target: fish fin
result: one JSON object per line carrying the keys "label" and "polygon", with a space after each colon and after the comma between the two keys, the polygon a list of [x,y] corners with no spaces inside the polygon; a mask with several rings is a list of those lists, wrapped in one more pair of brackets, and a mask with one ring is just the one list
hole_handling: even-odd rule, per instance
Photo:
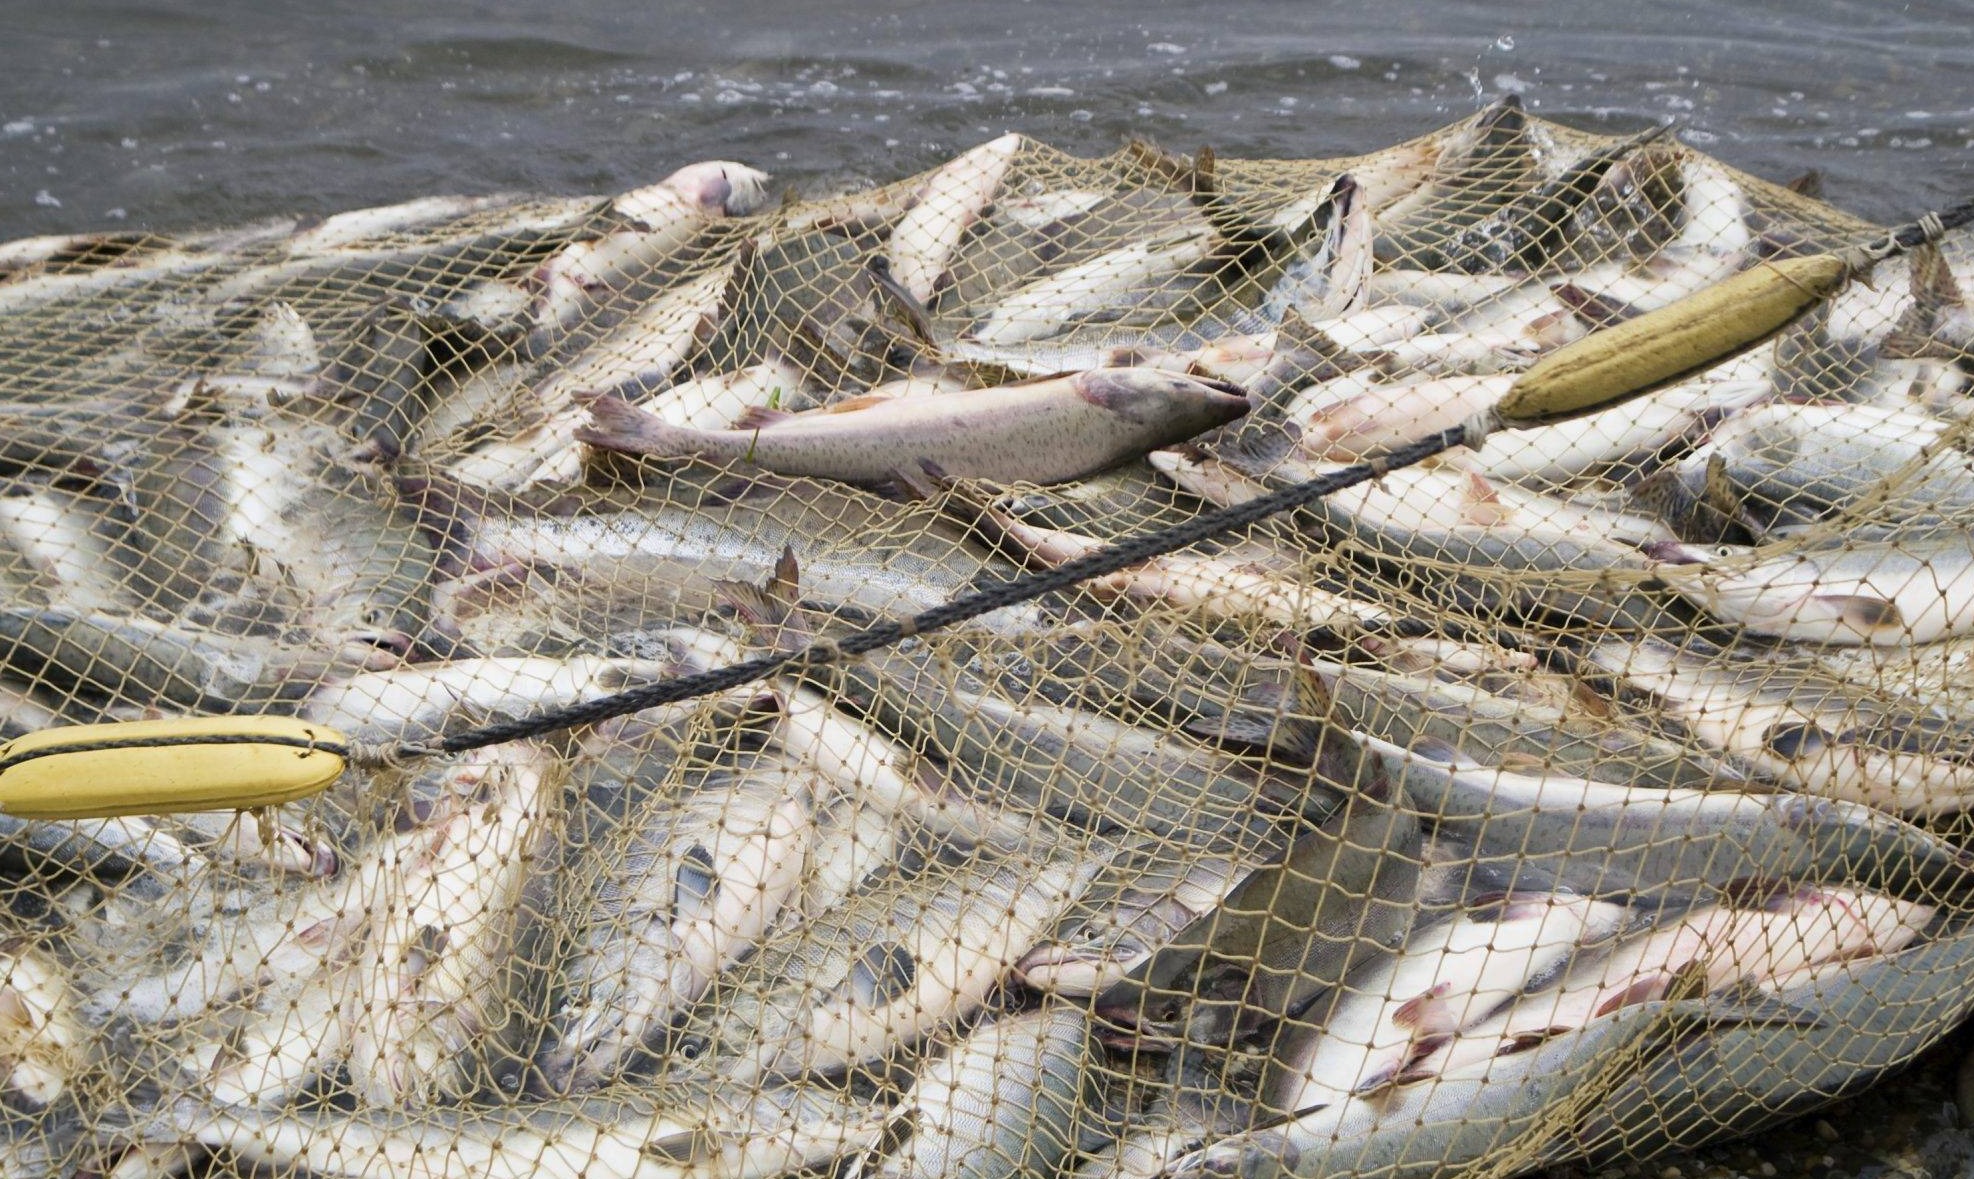
{"label": "fish fin", "polygon": [[1408,751],[1423,760],[1454,766],[1480,766],[1479,762],[1463,753],[1451,742],[1428,736],[1423,736],[1414,740],[1408,747]]}
{"label": "fish fin", "polygon": [[1697,1003],[1695,1015],[1707,1025],[1752,1024],[1809,1028],[1825,1026],[1827,1021],[1813,1011],[1784,999],[1751,982],[1743,981],[1706,996]]}
{"label": "fish fin", "polygon": [[1578,321],[1592,331],[1601,330],[1637,317],[1643,311],[1629,302],[1588,290],[1565,281],[1551,288],[1553,294]]}
{"label": "fish fin", "polygon": [[646,1157],[684,1166],[709,1162],[719,1153],[719,1133],[708,1128],[699,1127],[692,1129],[649,1139],[640,1146],[640,1153]]}
{"label": "fish fin", "polygon": [[1934,307],[1966,305],[1966,300],[1944,255],[1936,244],[1929,243],[1911,250],[1908,256],[1913,294],[1920,304]]}
{"label": "fish fin", "polygon": [[1799,195],[1815,198],[1822,197],[1824,186],[1824,175],[1820,169],[1811,168],[1786,181],[1784,187],[1790,191]]}
{"label": "fish fin", "polygon": [[833,402],[822,408],[821,412],[831,414],[855,412],[885,404],[896,399],[885,396],[875,396],[864,394]]}
{"label": "fish fin", "polygon": [[1896,604],[1881,598],[1861,595],[1813,595],[1811,600],[1822,606],[1835,610],[1842,622],[1855,629],[1865,632],[1904,627],[1903,615]]}
{"label": "fish fin", "polygon": [[1511,514],[1490,482],[1480,472],[1470,471],[1464,483],[1461,511],[1463,520],[1478,525],[1491,525],[1505,522]]}
{"label": "fish fin", "polygon": [[1397,1008],[1390,1017],[1392,1023],[1402,1028],[1425,1029],[1431,1026],[1428,1022],[1436,1009],[1443,1006],[1442,1001],[1450,990],[1450,984],[1442,982],[1417,995],[1410,997]]}
{"label": "fish fin", "polygon": [[744,624],[759,632],[770,632],[775,636],[774,649],[786,652],[802,647],[810,635],[810,627],[796,608],[800,601],[799,562],[791,547],[785,546],[769,576],[759,585],[737,580],[713,579],[716,594],[734,610]]}
{"label": "fish fin", "polygon": [[794,412],[761,406],[749,406],[744,409],[733,419],[732,429],[746,431],[763,429],[785,421],[795,416]]}
{"label": "fish fin", "polygon": [[1595,1010],[1592,1017],[1601,1017],[1625,1007],[1651,1002],[1663,998],[1674,977],[1661,970],[1635,979],[1621,991],[1607,999]]}
{"label": "fish fin", "polygon": [[455,572],[473,571],[473,539],[480,521],[487,518],[534,515],[534,511],[513,497],[491,489],[470,486],[435,470],[419,475],[395,475],[390,482],[398,504],[438,550],[442,563]]}
{"label": "fish fin", "polygon": [[893,470],[892,476],[901,497],[909,502],[928,502],[938,499],[942,490],[939,480],[924,469],[928,465],[937,470],[936,464],[928,464],[923,461],[916,465],[904,465]]}
{"label": "fish fin", "polygon": [[1785,880],[1759,876],[1742,876],[1725,882],[1720,888],[1722,903],[1734,909],[1766,909],[1780,898],[1793,895],[1796,887]]}
{"label": "fish fin", "polygon": [[1294,307],[1286,309],[1277,328],[1277,352],[1282,351],[1285,346],[1310,353],[1319,358],[1339,364],[1348,363],[1354,360],[1351,353],[1340,345],[1326,332],[1309,323]]}
{"label": "fish fin", "polygon": [[1763,735],[1762,744],[1770,752],[1787,760],[1794,761],[1819,754],[1833,743],[1831,735],[1820,726],[1807,722],[1786,722],[1770,726]]}

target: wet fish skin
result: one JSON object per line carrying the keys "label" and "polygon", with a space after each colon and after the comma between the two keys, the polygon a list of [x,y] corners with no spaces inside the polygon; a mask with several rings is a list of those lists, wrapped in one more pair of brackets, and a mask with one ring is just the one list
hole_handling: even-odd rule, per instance
{"label": "wet fish skin", "polygon": [[221,713],[298,699],[331,670],[348,666],[314,652],[162,624],[140,618],[16,608],[0,610],[0,662],[16,674],[44,677],[46,682],[71,691],[133,705]]}
{"label": "wet fish skin", "polygon": [[669,662],[580,655],[562,659],[535,657],[493,657],[458,659],[444,664],[408,666],[337,677],[319,677],[299,710],[303,716],[365,739],[425,740],[456,726],[498,715],[519,715],[596,698],[672,674]]}
{"label": "wet fish skin", "polygon": [[1817,1017],[1811,1023],[1728,1026],[1694,1039],[1621,1079],[1571,1136],[1557,1143],[1551,1157],[1586,1154],[1592,1167],[1617,1157],[1646,1157],[1675,1143],[1689,1148],[1723,1135],[1751,1133],[1794,1110],[1796,1102],[1847,1091],[1909,1061],[1943,1028],[1967,1017],[1971,1000],[1962,988],[1937,986],[1937,979],[1964,977],[1974,939],[1962,926],[1895,954],[1849,963],[1840,971],[1783,992],[1781,999]]}
{"label": "wet fish skin", "polygon": [[1008,171],[1023,145],[1023,137],[1012,133],[979,145],[944,165],[927,180],[914,203],[893,227],[887,247],[891,273],[921,304],[930,305],[946,277],[954,252],[970,226],[978,219],[1003,184]]}
{"label": "wet fish skin", "polygon": [[801,936],[780,941],[734,971],[734,991],[716,995],[702,1016],[718,1050],[705,1058],[718,1074],[735,1081],[837,1070],[873,1060],[980,1009],[992,989],[1085,889],[1096,867],[1065,856],[1042,862],[1024,858],[931,866],[919,877],[883,877],[803,929]]}
{"label": "wet fish skin", "polygon": [[257,1111],[181,1098],[117,1136],[153,1143],[193,1143],[234,1153],[249,1165],[285,1170],[299,1168],[326,1179],[761,1179],[824,1164],[865,1147],[882,1125],[883,1113],[807,1088],[759,1094],[731,1088],[669,1086],[622,1098],[548,1101],[525,1107],[468,1107],[401,1112],[318,1110]]}
{"label": "wet fish skin", "polygon": [[577,432],[580,440],[602,448],[655,456],[698,455],[721,460],[753,462],[769,470],[857,483],[880,483],[928,462],[950,476],[1047,483],[1077,478],[1230,421],[1248,411],[1246,395],[1233,386],[1147,369],[1102,369],[1017,385],[885,402],[857,412],[804,419],[768,417],[754,430],[690,431],[669,427],[624,402],[601,398],[590,403],[594,424]]}
{"label": "wet fish skin", "polygon": [[1406,749],[1364,734],[1356,734],[1384,763],[1437,833],[1471,841],[1480,857],[1498,859],[1524,887],[1567,887],[1584,895],[1640,898],[1697,896],[1758,875],[1936,893],[1964,882],[1974,865],[1974,855],[1921,828],[1862,804],[1796,794],[1622,786],[1556,773],[1518,772],[1484,765],[1430,739]]}
{"label": "wet fish skin", "polygon": [[1176,1161],[1163,1174],[1175,1179],[1334,1179],[1370,1172],[1405,1179],[1449,1176],[1473,1160],[1507,1148],[1529,1149],[1566,1135],[1575,1112],[1601,1092],[1614,1056],[1652,1045],[1667,1030],[1659,1004],[1624,1009],[1573,1034],[1554,1037],[1530,1051],[1382,1095],[1353,1098],[1277,1126],[1228,1136]]}
{"label": "wet fish skin", "polygon": [[1486,107],[1443,148],[1432,177],[1425,185],[1378,211],[1374,255],[1382,266],[1401,264],[1433,270],[1454,270],[1447,252],[1455,248],[1457,234],[1511,203],[1533,183],[1537,167],[1535,148],[1520,98],[1512,93]]}
{"label": "wet fish skin", "polygon": [[1051,1004],[1028,1014],[1002,1016],[977,1027],[943,1057],[923,1067],[901,1104],[893,1125],[904,1127],[905,1141],[881,1159],[862,1159],[850,1175],[889,1179],[1005,1179],[1019,1174],[1051,1174],[1076,1149],[1078,1124],[1095,1104],[1095,1066],[1086,1014],[1069,1005]]}
{"label": "wet fish skin", "polygon": [[1947,814],[1962,808],[1974,782],[1974,729],[1916,701],[1874,691],[1829,674],[1818,663],[1736,653],[1691,637],[1681,647],[1658,640],[1604,640],[1589,647],[1588,662],[1652,698],[1664,712],[1708,744],[1799,790],[1913,816]]}
{"label": "wet fish skin", "polygon": [[567,997],[555,1016],[557,1042],[538,1062],[551,1091],[580,1091],[598,1086],[677,1011],[697,1000],[720,970],[746,954],[798,893],[807,855],[815,836],[813,786],[799,770],[771,767],[729,783],[705,782],[675,808],[661,795],[658,816],[635,815],[628,830],[593,850],[592,865],[574,877],[583,926],[574,958],[567,969]]}
{"label": "wet fish skin", "polygon": [[412,1107],[472,1090],[470,1057],[481,1037],[499,1032],[505,993],[501,986],[526,908],[522,895],[533,864],[556,833],[563,769],[558,759],[543,747],[508,745],[476,751],[449,771],[430,826],[435,836],[417,860],[386,866],[386,887],[377,898],[367,946],[358,961],[339,1017],[348,1029],[347,1066],[352,1085],[364,1100],[387,1106]]}
{"label": "wet fish skin", "polygon": [[91,1033],[79,1016],[77,1000],[64,968],[30,938],[17,935],[0,942],[0,1091],[30,1109],[43,1109],[59,1098],[80,1073]]}
{"label": "wet fish skin", "polygon": [[1417,1061],[1444,1040],[1484,1020],[1534,980],[1554,972],[1584,944],[1606,940],[1623,927],[1629,916],[1623,907],[1565,895],[1513,894],[1494,906],[1458,912],[1444,920],[1412,931],[1401,948],[1362,964],[1325,1005],[1283,1025],[1281,1040],[1270,1056],[1260,1096],[1268,1107],[1291,1116],[1404,1082]]}

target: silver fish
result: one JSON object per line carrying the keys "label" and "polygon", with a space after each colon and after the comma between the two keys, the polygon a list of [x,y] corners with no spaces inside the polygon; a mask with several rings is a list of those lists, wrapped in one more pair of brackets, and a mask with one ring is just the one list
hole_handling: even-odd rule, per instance
{"label": "silver fish", "polygon": [[385,886],[373,900],[372,924],[363,954],[354,962],[340,1017],[348,1031],[347,1067],[353,1087],[365,1101],[407,1108],[473,1090],[470,1056],[482,1036],[497,1033],[506,1020],[502,982],[526,909],[522,891],[533,863],[555,836],[561,792],[561,765],[551,753],[537,746],[507,745],[477,751],[449,771],[431,826],[436,835],[416,857],[385,866]]}
{"label": "silver fish", "polygon": [[1800,790],[1912,815],[1941,815],[1962,809],[1974,784],[1974,731],[1913,701],[1878,694],[1823,672],[1815,663],[1735,655],[1692,638],[1683,648],[1658,640],[1607,639],[1590,647],[1590,662],[1651,695],[1663,710],[1708,743]]}
{"label": "silver fish", "polygon": [[890,1124],[903,1141],[879,1159],[863,1159],[850,1173],[851,1179],[1008,1179],[1016,1175],[1053,1173],[1076,1148],[1078,1124],[1095,1103],[1095,1066],[1087,1015],[1072,1006],[1051,1004],[1031,1013],[999,1017],[976,1028],[944,1056],[923,1067]]}
{"label": "silver fish", "polygon": [[1066,857],[1042,863],[1017,860],[929,867],[923,876],[882,879],[802,929],[801,936],[778,943],[734,971],[733,992],[715,996],[703,1017],[719,1050],[711,1066],[734,1080],[840,1069],[877,1059],[979,1009],[991,991],[1086,887],[1096,867]]}
{"label": "silver fish", "polygon": [[1968,875],[1974,856],[1928,831],[1858,803],[1798,794],[1624,786],[1555,772],[1518,771],[1479,763],[1429,738],[1406,749],[1364,734],[1356,734],[1400,781],[1412,803],[1432,822],[1437,833],[1471,841],[1480,857],[1498,859],[1524,888],[1564,886],[1588,895],[1641,898],[1718,890],[1747,877],[1766,875],[1826,882],[1877,881],[1888,887],[1947,888]]}
{"label": "silver fish", "polygon": [[576,951],[567,969],[567,996],[555,1015],[556,1043],[539,1061],[546,1081],[556,1091],[594,1088],[677,1012],[698,999],[720,970],[750,952],[784,907],[795,901],[814,834],[815,783],[797,767],[771,765],[727,783],[709,780],[679,803],[660,796],[657,817],[636,813],[618,838],[606,838],[571,882],[582,915]]}
{"label": "silver fish", "polygon": [[888,250],[891,274],[922,304],[929,304],[940,289],[955,252],[967,231],[997,194],[1025,140],[1012,132],[974,148],[935,170],[919,191],[915,204],[899,219],[890,236]]}

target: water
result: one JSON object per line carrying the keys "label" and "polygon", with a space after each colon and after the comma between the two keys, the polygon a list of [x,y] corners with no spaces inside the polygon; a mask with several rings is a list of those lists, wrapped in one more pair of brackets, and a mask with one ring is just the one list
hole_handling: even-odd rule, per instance
{"label": "water", "polygon": [[1532,109],[1577,124],[1625,130],[1673,118],[1689,141],[1770,179],[1820,169],[1833,202],[1880,219],[1905,217],[1974,189],[1974,7],[1965,0],[1734,0],[1595,0],[1507,6],[1483,2],[1038,3],[1004,0],[826,4],[739,0],[700,4],[533,0],[436,5],[417,0],[154,0],[148,3],[10,1],[0,45],[0,237],[123,226],[182,228],[287,212],[324,213],[419,195],[516,189],[599,193],[644,183],[693,158],[730,157],[761,165],[803,192],[904,176],[1004,130],[1020,130],[1075,152],[1102,153],[1134,133],[1186,151],[1206,142],[1224,156],[1324,156],[1371,149],[1449,121],[1505,90],[1520,90]]}

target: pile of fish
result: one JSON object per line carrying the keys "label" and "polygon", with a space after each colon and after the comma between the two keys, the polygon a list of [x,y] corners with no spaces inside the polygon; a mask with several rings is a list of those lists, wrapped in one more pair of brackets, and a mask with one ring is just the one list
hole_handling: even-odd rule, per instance
{"label": "pile of fish", "polygon": [[[0,825],[0,1175],[1016,1179],[1507,1174],[1574,1159],[1609,1161],[1751,1130],[1898,1068],[1974,1010],[1973,855],[1959,843],[1974,788],[1974,240],[1954,234],[1862,275],[1771,344],[1582,421],[1508,432],[1214,540],[853,659],[570,731],[345,777],[324,796],[267,812]],[[9,737],[59,724],[215,713],[296,714],[369,741],[423,740],[899,620],[1475,419],[1545,352],[1774,259],[1867,240],[1882,231],[1727,168],[1660,129],[1612,139],[1541,122],[1510,98],[1427,137],[1354,160],[1271,164],[1177,157],[1147,144],[1082,161],[1011,134],[899,185],[779,204],[761,172],[709,161],[614,199],[450,198],[182,237],[105,234],[0,244],[0,723]]]}

